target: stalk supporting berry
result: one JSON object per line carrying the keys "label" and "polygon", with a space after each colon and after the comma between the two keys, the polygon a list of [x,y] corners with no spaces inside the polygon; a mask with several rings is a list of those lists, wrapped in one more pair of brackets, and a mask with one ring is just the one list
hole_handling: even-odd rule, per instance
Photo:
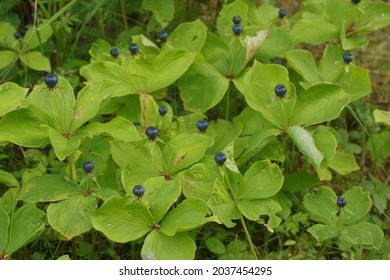
{"label": "stalk supporting berry", "polygon": [[119,52],[118,48],[114,47],[112,48],[111,48],[110,52],[111,56],[115,58],[118,57],[119,53]]}
{"label": "stalk supporting berry", "polygon": [[197,129],[198,128],[201,133],[205,133],[206,129],[207,131],[208,126],[208,122],[204,119],[201,120],[199,120],[196,124]]}
{"label": "stalk supporting berry", "polygon": [[139,48],[138,44],[137,44],[134,43],[130,44],[128,48],[131,54],[134,55],[138,53]]}
{"label": "stalk supporting berry", "polygon": [[51,89],[55,88],[58,82],[58,77],[54,74],[49,74],[44,77],[44,81],[48,88]]}
{"label": "stalk supporting berry", "polygon": [[345,207],[346,205],[346,199],[343,197],[338,197],[337,200],[337,206],[341,208]]}
{"label": "stalk supporting berry", "polygon": [[159,134],[159,131],[156,127],[152,126],[151,126],[146,129],[146,134],[148,138],[152,141],[156,140],[156,138],[157,138]]}
{"label": "stalk supporting berry", "polygon": [[285,87],[283,84],[278,84],[280,85],[277,85],[274,89],[275,94],[279,97],[282,98],[286,95],[287,91],[286,85]]}
{"label": "stalk supporting berry", "polygon": [[351,53],[345,53],[344,55],[343,53],[343,58],[344,62],[348,64],[353,61],[353,57]]}
{"label": "stalk supporting berry", "polygon": [[168,111],[168,110],[166,106],[160,106],[158,112],[159,110],[159,114],[162,116],[166,115]]}
{"label": "stalk supporting berry", "polygon": [[232,20],[234,24],[240,24],[241,22],[241,17],[239,16],[234,16]]}
{"label": "stalk supporting berry", "polygon": [[285,9],[281,8],[280,8],[278,13],[278,17],[280,18],[284,18],[287,14],[287,11]]}
{"label": "stalk supporting berry", "polygon": [[233,33],[236,35],[240,35],[243,31],[243,27],[241,25],[237,24],[233,26],[232,29]]}
{"label": "stalk supporting berry", "polygon": [[168,39],[168,33],[164,31],[165,32],[160,32],[158,36],[158,38],[161,42],[165,43]]}
{"label": "stalk supporting berry", "polygon": [[93,171],[94,167],[94,163],[90,161],[88,161],[83,164],[83,168],[86,174],[87,173],[91,173]]}
{"label": "stalk supporting berry", "polygon": [[145,190],[143,186],[141,185],[137,185],[133,187],[133,194],[139,198],[141,198],[144,194]]}
{"label": "stalk supporting berry", "polygon": [[217,164],[217,165],[222,166],[223,166],[227,159],[227,158],[226,154],[225,154],[221,152],[220,152],[216,154],[214,158],[214,159]]}

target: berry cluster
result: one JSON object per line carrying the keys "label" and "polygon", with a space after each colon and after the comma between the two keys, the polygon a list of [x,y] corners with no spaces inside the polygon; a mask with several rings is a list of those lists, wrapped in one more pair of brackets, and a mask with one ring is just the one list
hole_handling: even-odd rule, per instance
{"label": "berry cluster", "polygon": [[234,24],[232,28],[233,33],[238,36],[243,32],[243,28],[241,24],[240,25],[241,21],[241,17],[239,16],[234,16],[232,20]]}

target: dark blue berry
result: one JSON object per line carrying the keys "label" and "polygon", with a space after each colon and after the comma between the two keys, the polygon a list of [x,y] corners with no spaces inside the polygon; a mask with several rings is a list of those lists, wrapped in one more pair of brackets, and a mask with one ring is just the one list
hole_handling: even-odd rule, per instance
{"label": "dark blue berry", "polygon": [[233,34],[239,35],[243,32],[243,28],[242,26],[238,24],[239,25],[235,25],[232,27],[232,31],[235,33]]}
{"label": "dark blue berry", "polygon": [[361,1],[362,0],[352,0],[352,3],[355,5],[359,4]]}
{"label": "dark blue berry", "polygon": [[47,85],[49,89],[51,89],[55,88],[58,82],[58,77],[54,74],[48,74],[44,77],[44,81],[46,85]]}
{"label": "dark blue berry", "polygon": [[348,53],[344,53],[343,56],[343,58],[344,62],[348,64],[349,63],[353,61],[353,57],[352,54]]}
{"label": "dark blue berry", "polygon": [[137,53],[139,49],[139,48],[138,44],[133,43],[131,44],[130,44],[128,48],[131,54],[133,55],[137,54]]}
{"label": "dark blue berry", "polygon": [[151,126],[146,129],[146,134],[149,139],[153,141],[157,138],[159,134],[159,130],[155,127],[153,126]]}
{"label": "dark blue berry", "polygon": [[16,32],[15,31],[14,36],[15,39],[19,39],[21,36],[20,32]]}
{"label": "dark blue berry", "polygon": [[241,17],[239,16],[234,16],[232,20],[234,24],[240,24],[241,22]]}
{"label": "dark blue berry", "polygon": [[227,158],[226,154],[225,154],[221,152],[220,152],[216,154],[214,158],[215,162],[220,166],[221,166],[226,162]]}
{"label": "dark blue berry", "polygon": [[133,187],[133,194],[139,198],[142,197],[145,191],[144,187],[141,185],[137,185]]}
{"label": "dark blue berry", "polygon": [[286,16],[287,14],[286,10],[282,8],[280,8],[278,14],[279,18],[282,18]]}
{"label": "dark blue berry", "polygon": [[112,48],[111,48],[110,52],[111,56],[115,58],[118,57],[119,53],[119,52],[118,48],[114,47]]}
{"label": "dark blue berry", "polygon": [[337,199],[337,203],[338,207],[342,208],[346,206],[346,199],[343,197],[338,197]]}
{"label": "dark blue berry", "polygon": [[87,173],[91,173],[93,171],[94,167],[94,166],[93,162],[89,161],[88,161],[83,164],[83,168],[86,174]]}
{"label": "dark blue berry", "polygon": [[208,126],[208,122],[204,119],[200,120],[196,123],[196,125],[200,132],[204,133],[207,130]]}
{"label": "dark blue berry", "polygon": [[162,116],[166,115],[167,111],[168,113],[168,108],[165,106],[160,106],[158,112],[159,110],[159,114]]}
{"label": "dark blue berry", "polygon": [[285,86],[281,84],[277,85],[274,89],[275,94],[279,97],[283,98],[286,94],[287,93],[287,89],[286,86]]}
{"label": "dark blue berry", "polygon": [[158,36],[158,39],[162,42],[166,42],[168,39],[168,33],[166,32],[160,32]]}

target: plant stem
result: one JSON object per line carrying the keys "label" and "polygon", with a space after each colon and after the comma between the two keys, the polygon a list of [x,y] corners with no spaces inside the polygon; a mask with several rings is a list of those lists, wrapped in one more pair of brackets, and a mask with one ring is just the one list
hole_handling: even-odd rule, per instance
{"label": "plant stem", "polygon": [[[71,181],[75,181],[76,177],[75,172],[75,168],[74,153],[72,153],[72,154],[68,156],[68,166],[69,178]],[[75,261],[77,258],[77,244],[76,237],[75,237],[71,239],[72,245],[72,257]]]}
{"label": "plant stem", "polygon": [[72,256],[73,260],[77,260],[77,243],[76,238],[78,237],[75,237],[71,240],[72,244]]}
{"label": "plant stem", "polygon": [[127,21],[126,12],[124,0],[120,0],[121,10],[122,17],[124,25],[124,29],[127,30],[128,30],[128,25]]}
{"label": "plant stem", "polygon": [[229,121],[230,105],[230,82],[229,85],[227,89],[226,98],[226,103],[225,114],[225,118],[228,122]]}
{"label": "plant stem", "polygon": [[247,239],[249,244],[249,248],[253,258],[258,261],[259,257],[254,247],[254,245],[252,241],[248,230],[244,219],[242,215],[240,217],[241,223],[245,233]]}
{"label": "plant stem", "polygon": [[90,259],[93,260],[95,260],[96,254],[96,240],[97,234],[96,230],[93,229],[95,228],[92,228],[91,233],[91,244],[92,242],[91,247],[92,245]]}

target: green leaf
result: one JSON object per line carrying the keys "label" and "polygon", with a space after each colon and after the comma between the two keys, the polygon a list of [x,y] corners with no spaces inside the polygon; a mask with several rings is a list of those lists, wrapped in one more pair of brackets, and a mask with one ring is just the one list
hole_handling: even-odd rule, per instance
{"label": "green leaf", "polygon": [[0,184],[5,185],[9,187],[19,187],[19,183],[16,178],[12,175],[12,173],[5,171],[0,169]]}
{"label": "green leaf", "polygon": [[41,147],[49,142],[49,136],[46,128],[43,127],[41,122],[36,119],[34,115],[30,110],[26,109],[18,109],[10,112],[1,118],[0,123],[0,142],[4,141],[8,141],[25,147]]}
{"label": "green leaf", "polygon": [[246,65],[247,59],[247,51],[246,46],[242,43],[240,38],[236,37],[234,37],[232,41],[229,44],[227,56],[228,61],[228,72],[224,74],[228,77],[234,77],[232,78],[239,76],[239,75]]}
{"label": "green leaf", "polygon": [[[164,168],[164,164],[162,160],[158,146],[153,142],[148,142],[143,145],[140,143],[138,147],[136,143],[126,143],[118,141],[111,141],[111,150],[114,161],[122,168],[122,183],[127,193],[132,193],[132,187],[140,183],[141,185],[149,178],[159,176],[163,177]],[[141,160],[133,160],[135,159],[143,159]]]}
{"label": "green leaf", "polygon": [[187,168],[202,159],[204,155],[207,148],[211,146],[213,142],[212,138],[202,134],[198,133],[199,134],[179,134],[173,137],[167,144],[164,149],[163,153],[163,157],[167,167],[167,171],[172,174],[178,173],[178,172]]}
{"label": "green leaf", "polygon": [[168,45],[175,49],[187,50],[191,52],[197,52],[201,50],[206,40],[207,34],[207,27],[199,18],[197,20],[190,22],[181,23],[169,36]]}
{"label": "green leaf", "polygon": [[48,25],[46,20],[42,20],[41,24],[37,26],[32,26],[29,28],[24,36],[23,41],[23,47],[25,50],[29,50],[35,48],[44,43],[49,39],[52,34],[52,29],[50,25],[49,24]]}
{"label": "green leaf", "polygon": [[347,203],[346,206],[340,209],[338,225],[348,225],[353,223],[363,218],[369,211],[371,207],[372,203],[369,192],[365,192],[359,187],[355,187],[345,192],[342,196],[345,198]]}
{"label": "green leaf", "polygon": [[108,83],[104,81],[101,82],[91,83],[87,85],[78,93],[76,103],[74,109],[74,113],[70,129],[74,131],[81,127],[84,123],[96,116],[102,103],[111,97],[112,93],[106,89]]}
{"label": "green leaf", "polygon": [[[249,106],[259,112],[270,122],[280,128],[286,128],[292,116],[296,100],[296,94],[294,85],[289,81],[287,69],[280,65],[272,64],[265,64],[255,61],[252,67],[245,75],[242,81],[234,80],[234,83],[239,90],[244,96]],[[273,88],[280,84],[286,85],[287,93],[284,99],[277,98]]]}
{"label": "green leaf", "polygon": [[186,72],[191,65],[196,55],[197,54],[188,51],[182,50],[169,49],[169,50],[164,51],[157,55],[153,63],[153,70],[147,82],[147,92],[150,93],[166,87],[172,84]]}
{"label": "green leaf", "polygon": [[377,133],[371,134],[366,145],[367,150],[371,152],[370,153],[371,157],[375,160],[382,159],[386,159],[390,157],[390,131],[384,131]]}
{"label": "green leaf", "polygon": [[69,240],[76,236],[88,231],[92,228],[92,223],[90,215],[90,211],[91,211],[97,208],[97,202],[94,197],[89,195],[87,196],[83,194],[77,194],[79,195],[74,195],[62,201],[50,204],[47,209],[47,215],[49,223],[52,228],[57,231]]}
{"label": "green leaf", "polygon": [[322,186],[317,189],[314,189],[312,192],[305,195],[304,198],[303,204],[306,210],[312,219],[330,226],[337,226],[337,218],[336,213],[338,212],[338,208],[336,204],[337,198],[336,194],[330,189]]}
{"label": "green leaf", "polygon": [[243,129],[241,135],[241,137],[235,140],[234,147],[235,156],[238,165],[241,165],[245,163],[254,156],[258,154],[273,138],[273,136],[280,134],[280,129],[275,128],[275,126],[264,118],[262,114],[256,111],[249,107],[247,107],[233,120],[234,124],[243,124]]}
{"label": "green leaf", "polygon": [[0,105],[0,116],[2,116],[15,109],[20,106],[22,101],[26,95],[28,91],[28,88],[24,88],[14,83],[10,82],[6,82],[6,83],[0,85],[0,98],[2,101]]}
{"label": "green leaf", "polygon": [[345,71],[345,64],[342,57],[343,57],[344,51],[340,47],[328,44],[325,49],[324,54],[319,64],[319,74],[322,79],[327,82],[336,83],[341,77]]}
{"label": "green leaf", "polygon": [[268,159],[263,161],[258,161],[252,164],[246,172],[244,176],[244,183],[243,187],[238,195],[239,199],[241,200],[245,199],[249,200],[253,200],[263,198],[267,198],[272,196],[279,192],[282,187],[284,178],[278,165],[271,163]]}
{"label": "green leaf", "polygon": [[184,233],[179,233],[174,236],[168,236],[158,231],[152,231],[146,238],[143,245],[141,252],[142,257],[147,259],[164,260],[193,260],[195,256],[196,245],[194,241],[188,234]]}
{"label": "green leaf", "polygon": [[188,231],[199,227],[203,225],[208,222],[215,220],[213,217],[207,217],[209,210],[205,202],[201,200],[195,199],[186,199],[177,206],[177,207],[170,211],[164,218],[162,222],[160,231],[165,234],[169,236],[173,236],[179,232]]}
{"label": "green leaf", "polygon": [[303,77],[304,81],[310,84],[315,84],[321,81],[318,72],[318,67],[316,62],[311,52],[304,50],[296,49],[298,50],[292,50],[286,53],[286,57],[288,61],[291,66],[297,73]]}
{"label": "green leaf", "polygon": [[217,27],[218,33],[221,38],[226,41],[230,41],[233,36],[232,25],[233,27],[232,18],[237,15],[240,15],[242,19],[241,25],[245,28],[247,24],[246,20],[248,12],[248,8],[247,4],[243,1],[235,1],[228,4],[223,5],[217,20]]}
{"label": "green leaf", "polygon": [[255,36],[246,36],[244,40],[246,47],[246,62],[245,64],[251,60],[255,55],[261,46],[262,47],[268,36],[270,32],[269,30],[260,30],[262,31],[257,31]]}
{"label": "green leaf", "polygon": [[69,82],[62,77],[58,77],[58,82],[57,87],[51,90],[44,85],[35,86],[33,90],[26,99],[26,104],[37,119],[38,119],[43,123],[61,133],[70,133],[70,127],[74,114],[75,98],[73,89]]}
{"label": "green leaf", "polygon": [[359,170],[360,168],[357,164],[354,155],[346,152],[344,151],[338,150],[334,156],[331,160],[329,164],[329,167],[338,173],[344,176],[352,172]]}
{"label": "green leaf", "polygon": [[359,99],[371,93],[372,88],[368,72],[367,70],[350,64],[347,66],[347,70],[338,82],[342,87],[345,92],[350,96],[352,101]]}
{"label": "green leaf", "polygon": [[189,169],[179,173],[183,190],[183,194],[184,194],[186,198],[190,198],[199,199],[207,202],[210,198],[213,192],[214,188],[214,183],[219,174],[213,169],[211,169],[206,165],[202,163],[199,163],[194,165]]}
{"label": "green leaf", "polygon": [[215,237],[211,237],[206,239],[206,245],[209,250],[213,253],[219,255],[226,253],[226,249],[224,245],[221,240]]}
{"label": "green leaf", "polygon": [[212,147],[210,152],[214,154],[224,149],[230,144],[238,139],[242,131],[243,127],[243,123],[237,123],[233,124],[229,121],[224,120],[219,118],[216,122],[209,123],[209,130],[214,132],[213,139],[214,139],[214,143]]}
{"label": "green leaf", "polygon": [[160,222],[173,204],[176,202],[181,193],[181,189],[180,180],[176,178],[167,181],[162,177],[155,177],[147,180],[144,184],[145,191],[144,198],[148,203],[150,207],[153,216],[156,223]]}
{"label": "green leaf", "polygon": [[118,116],[106,123],[101,123],[95,122],[88,125],[81,129],[81,131],[90,133],[94,135],[99,135],[104,133],[108,134],[114,138],[125,142],[129,142],[136,141],[141,139],[138,133],[136,128],[133,123],[124,118],[120,116]]}
{"label": "green leaf", "polygon": [[145,91],[145,86],[146,78],[140,75],[134,77],[128,73],[124,67],[114,62],[106,62],[101,61],[97,62],[94,62],[85,66],[81,67],[80,71],[80,75],[87,79],[91,83],[97,83],[102,81],[106,81],[111,86],[106,88],[107,92],[111,92],[113,96],[122,96],[130,94],[138,93],[140,91]]}
{"label": "green leaf", "polygon": [[152,229],[153,219],[145,205],[140,201],[136,201],[130,205],[126,204],[127,198],[112,197],[112,198],[108,200],[98,209],[90,213],[93,226],[96,230],[101,231],[109,239],[115,242],[124,243],[139,239]]}
{"label": "green leaf", "polygon": [[314,141],[316,146],[319,150],[324,156],[324,158],[320,165],[321,170],[323,170],[328,167],[329,164],[336,152],[337,146],[337,141],[336,137],[330,128],[326,126],[317,126],[314,131],[313,136]]}
{"label": "green leaf", "polygon": [[178,85],[184,104],[186,110],[194,112],[205,112],[219,103],[225,95],[229,85],[229,80],[210,64],[198,62],[195,62],[179,80]]}
{"label": "green leaf", "polygon": [[373,248],[378,249],[381,247],[382,242],[384,238],[384,234],[382,230],[376,225],[371,223],[363,222],[358,224],[349,226],[342,232],[342,237],[349,242],[353,244],[366,245],[372,246]]}
{"label": "green leaf", "polygon": [[69,134],[61,134],[57,131],[51,128],[49,128],[49,133],[50,141],[53,147],[55,153],[58,159],[61,161],[74,152],[81,144],[82,139],[86,137],[87,136],[91,136],[92,138],[92,135],[87,135],[89,134],[84,131],[80,131],[76,132],[77,133],[73,135]]}
{"label": "green leaf", "polygon": [[39,52],[35,51],[31,51],[23,54],[20,57],[21,62],[31,69],[38,71],[42,71],[51,72],[51,65],[49,59],[43,55]]}
{"label": "green leaf", "polygon": [[383,2],[376,2],[372,2],[368,2],[370,3],[365,7],[364,12],[359,14],[356,23],[357,25],[356,30],[354,33],[360,36],[363,34],[372,32],[386,27],[390,25],[390,4]]}
{"label": "green leaf", "polygon": [[324,159],[324,155],[320,152],[316,146],[313,138],[309,131],[301,127],[297,126],[291,126],[287,129],[287,133],[301,152],[304,155],[308,158],[315,167],[320,168],[322,160]]}
{"label": "green leaf", "polygon": [[260,219],[260,215],[266,215],[270,216],[282,210],[281,206],[275,201],[271,199],[267,198],[265,199],[243,200],[240,199],[237,203],[237,206],[240,210],[242,214],[243,215],[250,220],[255,221],[259,220]]}
{"label": "green leaf", "polygon": [[373,113],[375,120],[376,123],[383,123],[387,125],[390,125],[390,112],[388,111],[381,110],[377,109],[376,108],[373,112]]}
{"label": "green leaf", "polygon": [[138,44],[139,46],[139,50],[142,54],[149,55],[157,55],[161,51],[159,47],[152,41],[148,38],[146,37],[142,34],[137,34],[139,35],[132,36],[132,42]]}
{"label": "green leaf", "polygon": [[8,243],[8,228],[10,223],[10,219],[8,215],[3,209],[1,203],[1,199],[0,201],[0,253],[3,253],[5,250]]}
{"label": "green leaf", "polygon": [[335,84],[322,83],[318,83],[300,94],[299,95],[295,107],[294,114],[290,124],[297,125],[310,125],[336,119],[345,106],[350,102],[350,98],[339,85]]}
{"label": "green leaf", "polygon": [[336,237],[340,235],[342,231],[342,229],[335,226],[319,224],[316,224],[308,229],[308,232],[312,234],[317,240],[317,241],[322,242]]}
{"label": "green leaf", "polygon": [[174,14],[174,8],[175,10],[174,4],[172,0],[143,0],[142,3],[142,8],[148,10],[152,11],[153,14],[159,24],[164,28],[166,27],[173,18]]}
{"label": "green leaf", "polygon": [[48,174],[43,176],[34,178],[30,180],[25,184],[23,186],[18,199],[31,203],[44,202],[50,202],[62,200],[67,198],[71,195],[83,192],[82,191],[81,187],[77,184],[68,180],[63,177],[55,175],[50,175]]}
{"label": "green leaf", "polygon": [[12,219],[12,227],[9,231],[9,236],[8,245],[5,251],[8,255],[12,255],[17,250],[31,242],[41,234],[45,228],[45,220],[46,216],[44,212],[36,207],[34,204],[27,204],[16,211]]}
{"label": "green leaf", "polygon": [[112,57],[110,53],[111,48],[112,48],[110,44],[106,41],[102,39],[97,39],[96,41],[92,43],[91,47],[88,52],[91,57],[91,62],[102,61],[115,61],[115,58]]}
{"label": "green leaf", "polygon": [[292,172],[287,174],[284,178],[283,186],[283,190],[285,190],[295,192],[303,191],[304,190],[314,186],[318,184],[319,182],[319,178],[307,172],[303,171],[299,171],[297,172]]}
{"label": "green leaf", "polygon": [[11,48],[16,45],[19,45],[19,41],[14,38],[14,35],[16,31],[15,27],[8,22],[0,22],[0,30],[2,31],[0,35],[0,45]]}
{"label": "green leaf", "polygon": [[236,225],[231,220],[240,218],[241,214],[235,203],[228,192],[226,186],[223,185],[220,180],[216,179],[214,185],[214,191],[212,195],[208,204],[214,216],[216,216],[226,227],[231,228]]}
{"label": "green leaf", "polygon": [[[296,43],[320,44],[338,39],[339,35],[339,28],[335,25],[323,19],[318,17],[317,15],[305,12],[303,14],[303,18],[299,21],[295,25],[290,34],[294,37]],[[317,28],[313,28],[314,25]]]}
{"label": "green leaf", "polygon": [[0,62],[0,69],[2,69],[6,67],[16,60],[18,56],[19,55],[15,52],[10,50],[1,50],[0,52],[0,56],[2,59]]}
{"label": "green leaf", "polygon": [[271,29],[266,39],[257,52],[255,58],[262,61],[276,57],[284,57],[285,53],[294,47],[294,42],[293,38],[287,30],[279,29]]}

